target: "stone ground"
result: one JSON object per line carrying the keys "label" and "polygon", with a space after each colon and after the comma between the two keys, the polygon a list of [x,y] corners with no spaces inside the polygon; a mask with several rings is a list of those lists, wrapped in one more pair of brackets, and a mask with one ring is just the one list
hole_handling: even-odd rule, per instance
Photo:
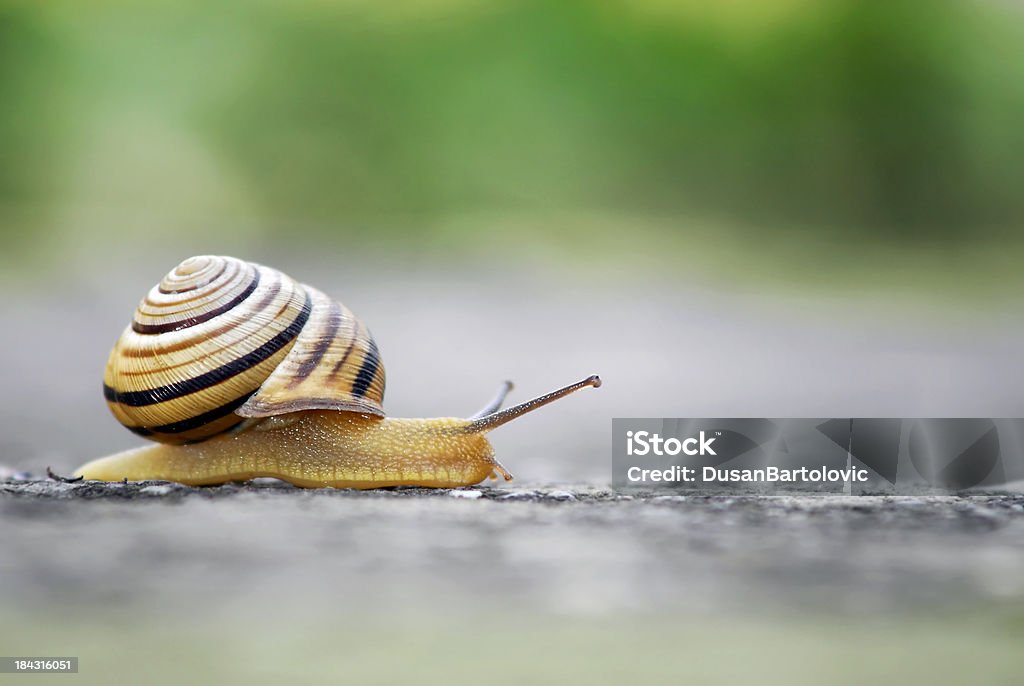
{"label": "stone ground", "polygon": [[123,484],[10,479],[0,483],[0,545],[2,549],[0,653],[79,654],[86,683],[102,683],[127,669],[156,683],[180,683],[184,668],[199,684],[237,677],[252,683],[349,675],[358,683],[385,683],[414,678],[423,683],[484,679],[498,683],[659,681],[670,673],[700,684],[758,680],[764,683],[1020,683],[1024,673],[1024,494],[1011,492],[945,496],[684,496],[620,492],[592,486],[526,485],[445,490],[401,489],[365,492],[297,489],[273,480],[198,489],[159,481]]}

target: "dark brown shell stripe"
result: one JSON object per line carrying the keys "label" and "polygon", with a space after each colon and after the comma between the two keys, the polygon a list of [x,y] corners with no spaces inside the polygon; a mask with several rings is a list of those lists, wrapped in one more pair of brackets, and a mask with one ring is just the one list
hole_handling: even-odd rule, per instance
{"label": "dark brown shell stripe", "polygon": [[[293,389],[299,385],[313,373],[320,364],[338,334],[339,329],[345,318],[345,313],[340,303],[334,301],[330,301],[324,324],[324,329],[321,333],[318,341],[311,346],[311,352],[309,356],[298,363],[295,373],[288,383],[288,387]],[[349,349],[354,345],[354,339],[350,344]]]}
{"label": "dark brown shell stripe", "polygon": [[370,338],[370,346],[364,358],[356,377],[353,387],[353,394],[359,397],[364,397],[376,378],[381,367],[379,352],[374,339]]}
{"label": "dark brown shell stripe", "polygon": [[104,396],[117,419],[135,433],[165,443],[199,442],[240,425],[248,417],[261,417],[306,409],[339,409],[383,415],[383,366],[376,346],[365,327],[345,306],[275,270],[233,258],[204,256],[187,259],[163,279],[140,304],[132,321],[111,353],[104,381]]}
{"label": "dark brown shell stripe", "polygon": [[192,258],[181,265],[152,289],[139,305],[133,318],[132,327],[138,333],[163,333],[176,330],[207,321],[218,314],[229,311],[232,303],[236,305],[250,295],[259,284],[260,272],[255,266],[239,261],[225,261],[218,270],[201,269],[191,274],[184,280],[177,272],[186,264],[200,258]]}
{"label": "dark brown shell stripe", "polygon": [[[291,342],[307,322],[311,309],[311,303],[308,296],[299,314],[286,329],[259,347],[228,363],[198,376],[185,379],[165,386],[139,391],[129,391],[119,392],[104,384],[104,396],[110,402],[131,407],[142,407],[156,405],[202,391],[246,372],[275,354]],[[184,435],[226,415],[231,414],[249,398],[262,382],[262,378],[256,387],[242,396],[212,410],[174,422],[145,429],[148,435],[159,433],[182,434],[183,440],[197,440],[195,435]]]}
{"label": "dark brown shell stripe", "polygon": [[[244,417],[260,417],[311,409],[350,411],[383,416],[384,377],[377,347],[364,324],[347,308],[314,288],[305,286],[313,298],[313,314],[289,355],[266,381],[258,393],[236,412]],[[365,365],[364,381],[357,382],[359,372]]]}
{"label": "dark brown shell stripe", "polygon": [[221,306],[197,315],[184,317],[179,320],[166,323],[149,325],[133,320],[132,327],[136,333],[156,334],[179,330],[205,322],[233,309],[250,296],[258,286],[260,281],[259,272],[256,272],[246,288],[231,300]]}
{"label": "dark brown shell stripe", "polygon": [[[138,310],[130,332],[126,331],[112,353],[103,393],[116,417],[131,430],[165,442],[181,443],[201,440],[226,430],[243,420],[233,412],[253,394],[285,355],[310,316],[311,306],[309,295],[293,281],[271,270],[224,258],[191,258],[154,288]],[[228,310],[218,303],[217,298],[238,302]],[[152,333],[139,333],[140,319],[147,322]],[[197,308],[200,313],[193,315],[189,307]]]}

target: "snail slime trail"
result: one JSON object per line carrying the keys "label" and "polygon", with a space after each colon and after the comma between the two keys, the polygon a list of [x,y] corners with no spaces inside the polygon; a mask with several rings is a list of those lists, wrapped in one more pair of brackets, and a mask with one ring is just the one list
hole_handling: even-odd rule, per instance
{"label": "snail slime trail", "polygon": [[366,325],[344,305],[274,269],[230,257],[200,256],[186,259],[149,291],[110,353],[104,377],[103,394],[114,416],[129,430],[156,443],[96,460],[80,467],[74,475],[97,480],[169,480],[191,485],[215,484],[261,477],[276,477],[304,487],[373,488],[393,486],[455,487],[476,484],[488,478],[513,478],[497,460],[485,433],[511,420],[583,388],[602,385],[595,375],[502,411],[500,407],[512,386],[508,381],[482,411],[470,418],[387,418],[383,408],[385,373],[378,347]]}

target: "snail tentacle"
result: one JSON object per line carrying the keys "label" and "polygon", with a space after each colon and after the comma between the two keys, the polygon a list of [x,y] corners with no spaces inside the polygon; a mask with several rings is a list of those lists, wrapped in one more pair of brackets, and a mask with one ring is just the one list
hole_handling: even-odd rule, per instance
{"label": "snail tentacle", "polygon": [[464,430],[468,433],[485,433],[518,417],[557,400],[586,387],[600,388],[602,382],[599,376],[591,375],[583,380],[509,408],[491,413],[483,417],[475,418],[467,424]]}
{"label": "snail tentacle", "polygon": [[510,380],[505,380],[496,394],[486,405],[468,419],[477,419],[493,413],[500,409],[508,394],[514,389],[514,383]]}

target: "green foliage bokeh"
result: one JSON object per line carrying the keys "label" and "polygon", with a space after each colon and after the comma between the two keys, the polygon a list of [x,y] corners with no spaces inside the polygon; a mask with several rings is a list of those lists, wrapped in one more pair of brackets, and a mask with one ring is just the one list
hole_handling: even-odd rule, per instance
{"label": "green foliage bokeh", "polygon": [[892,2],[765,0],[717,4],[656,2],[626,3],[442,0],[430,3],[271,3],[222,0],[204,3],[4,2],[0,8],[0,228],[10,247],[25,244],[71,222],[79,207],[146,208],[173,224],[177,213],[221,226],[286,225],[343,238],[368,222],[399,233],[465,212],[518,213],[582,212],[615,216],[658,216],[663,231],[686,232],[684,217],[717,217],[755,232],[773,228],[878,241],[923,241],[954,246],[968,239],[1017,236],[1024,221],[1024,193],[1019,192],[1024,143],[1024,18],[1010,5],[949,0]]}

